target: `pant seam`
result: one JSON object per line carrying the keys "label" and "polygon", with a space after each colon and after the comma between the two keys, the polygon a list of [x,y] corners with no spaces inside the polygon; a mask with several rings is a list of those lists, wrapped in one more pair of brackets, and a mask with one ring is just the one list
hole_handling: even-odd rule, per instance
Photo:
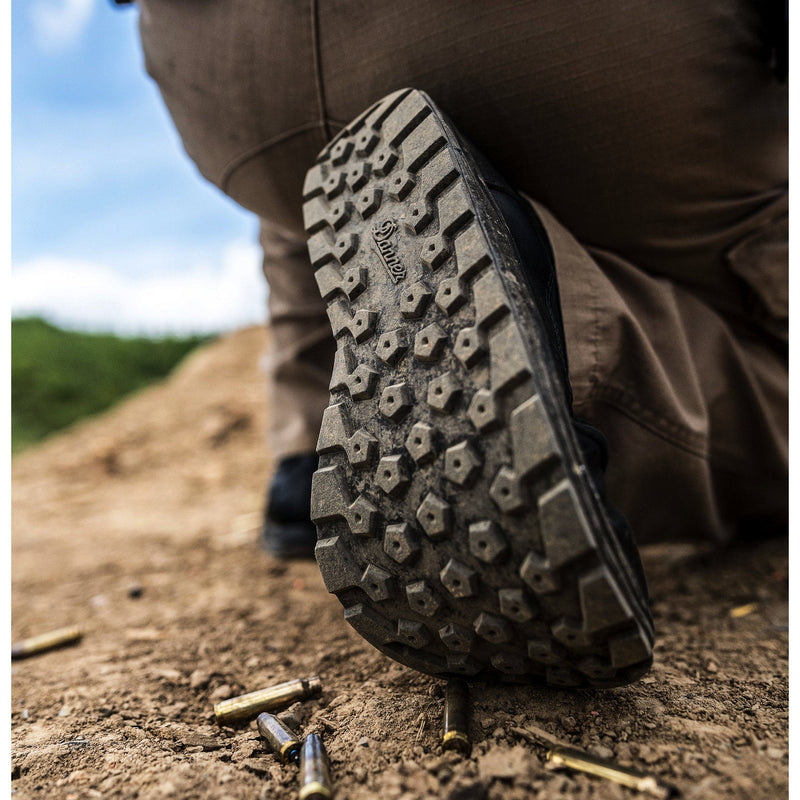
{"label": "pant seam", "polygon": [[227,189],[234,173],[250,160],[271,148],[295,136],[317,128],[324,127],[328,130],[331,124],[340,128],[345,126],[335,120],[327,120],[309,122],[287,130],[267,140],[252,146],[229,160],[222,170],[221,177],[218,185],[223,192],[227,193]]}
{"label": "pant seam", "polygon": [[310,13],[311,35],[315,81],[321,128],[323,133],[323,145],[332,139],[327,114],[324,87],[322,74],[320,44],[319,37],[318,0],[310,0]]}
{"label": "pant seam", "polygon": [[690,432],[678,424],[670,421],[640,403],[628,393],[620,388],[597,385],[593,397],[613,406],[638,424],[672,444],[692,454],[708,459],[710,455],[705,436]]}

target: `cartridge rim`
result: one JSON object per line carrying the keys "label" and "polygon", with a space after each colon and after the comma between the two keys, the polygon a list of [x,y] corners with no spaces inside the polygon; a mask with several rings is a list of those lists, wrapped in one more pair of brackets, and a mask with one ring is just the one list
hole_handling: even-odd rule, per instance
{"label": "cartridge rim", "polygon": [[299,796],[299,800],[307,800],[307,798],[319,797],[328,800],[332,797],[332,793],[330,789],[323,784],[317,781],[314,781],[307,784],[302,787]]}
{"label": "cartridge rim", "polygon": [[442,746],[446,749],[456,749],[471,748],[472,745],[471,740],[468,735],[460,731],[452,730],[444,734],[442,738]]}
{"label": "cartridge rim", "polygon": [[285,765],[293,761],[299,759],[301,743],[296,740],[286,742],[280,749],[279,758]]}

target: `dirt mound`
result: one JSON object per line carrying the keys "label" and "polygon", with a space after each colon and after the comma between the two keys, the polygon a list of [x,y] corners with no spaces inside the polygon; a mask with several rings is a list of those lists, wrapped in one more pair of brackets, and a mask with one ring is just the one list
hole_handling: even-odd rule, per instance
{"label": "dirt mound", "polygon": [[12,670],[12,791],[20,798],[295,798],[296,768],[282,766],[264,747],[254,727],[218,728],[212,719],[214,701],[295,677],[322,676],[324,694],[293,709],[293,723],[326,739],[339,798],[480,800],[484,798],[627,797],[631,792],[595,778],[544,770],[543,753],[527,729],[535,725],[562,740],[639,767],[679,786],[688,798],[775,798],[788,794],[788,564],[785,539],[713,554],[684,545],[654,547],[645,554],[659,640],[654,670],[635,686],[604,692],[558,692],[522,687],[474,686],[473,757],[442,753],[439,743],[443,699],[440,683],[392,663],[367,645],[344,623],[338,602],[327,594],[313,562],[278,563],[259,551],[255,542],[269,462],[263,443],[266,414],[259,360],[265,333],[255,327],[229,336],[191,354],[170,379],[23,454],[13,461],[12,622],[14,640],[65,625],[80,625],[85,638],[76,646],[14,663]]}

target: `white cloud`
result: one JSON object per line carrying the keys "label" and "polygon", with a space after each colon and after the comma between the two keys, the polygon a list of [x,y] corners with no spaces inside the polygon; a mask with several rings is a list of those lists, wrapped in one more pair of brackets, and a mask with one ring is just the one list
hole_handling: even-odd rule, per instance
{"label": "white cloud", "polygon": [[78,41],[88,25],[94,6],[95,0],[39,0],[30,9],[37,41],[42,50],[61,50],[69,47]]}
{"label": "white cloud", "polygon": [[255,244],[235,242],[225,247],[216,266],[206,263],[194,265],[185,270],[137,278],[119,274],[107,266],[53,257],[41,257],[13,267],[11,275],[11,311],[14,316],[38,314],[64,327],[120,333],[152,335],[219,332],[265,321],[267,288],[260,270],[260,250]]}

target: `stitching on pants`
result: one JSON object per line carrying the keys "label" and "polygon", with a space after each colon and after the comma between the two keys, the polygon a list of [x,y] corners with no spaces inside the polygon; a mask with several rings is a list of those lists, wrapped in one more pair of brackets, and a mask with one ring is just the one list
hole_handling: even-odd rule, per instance
{"label": "stitching on pants", "polygon": [[235,171],[248,161],[272,147],[292,137],[313,129],[323,127],[327,129],[330,123],[339,125],[335,122],[326,120],[310,122],[285,131],[263,142],[254,145],[230,160],[223,169],[220,180],[218,185],[223,192],[227,192],[227,186]]}
{"label": "stitching on pants", "polygon": [[687,430],[678,424],[669,421],[644,406],[622,389],[612,387],[597,385],[594,394],[596,398],[611,405],[633,421],[672,444],[692,454],[709,460],[710,456],[706,443],[705,437]]}
{"label": "stitching on pants", "polygon": [[319,41],[318,6],[317,0],[310,0],[310,13],[312,48],[313,54],[315,79],[320,119],[320,124],[322,128],[324,139],[323,144],[326,144],[331,138],[331,134],[330,127],[328,123],[322,75]]}

